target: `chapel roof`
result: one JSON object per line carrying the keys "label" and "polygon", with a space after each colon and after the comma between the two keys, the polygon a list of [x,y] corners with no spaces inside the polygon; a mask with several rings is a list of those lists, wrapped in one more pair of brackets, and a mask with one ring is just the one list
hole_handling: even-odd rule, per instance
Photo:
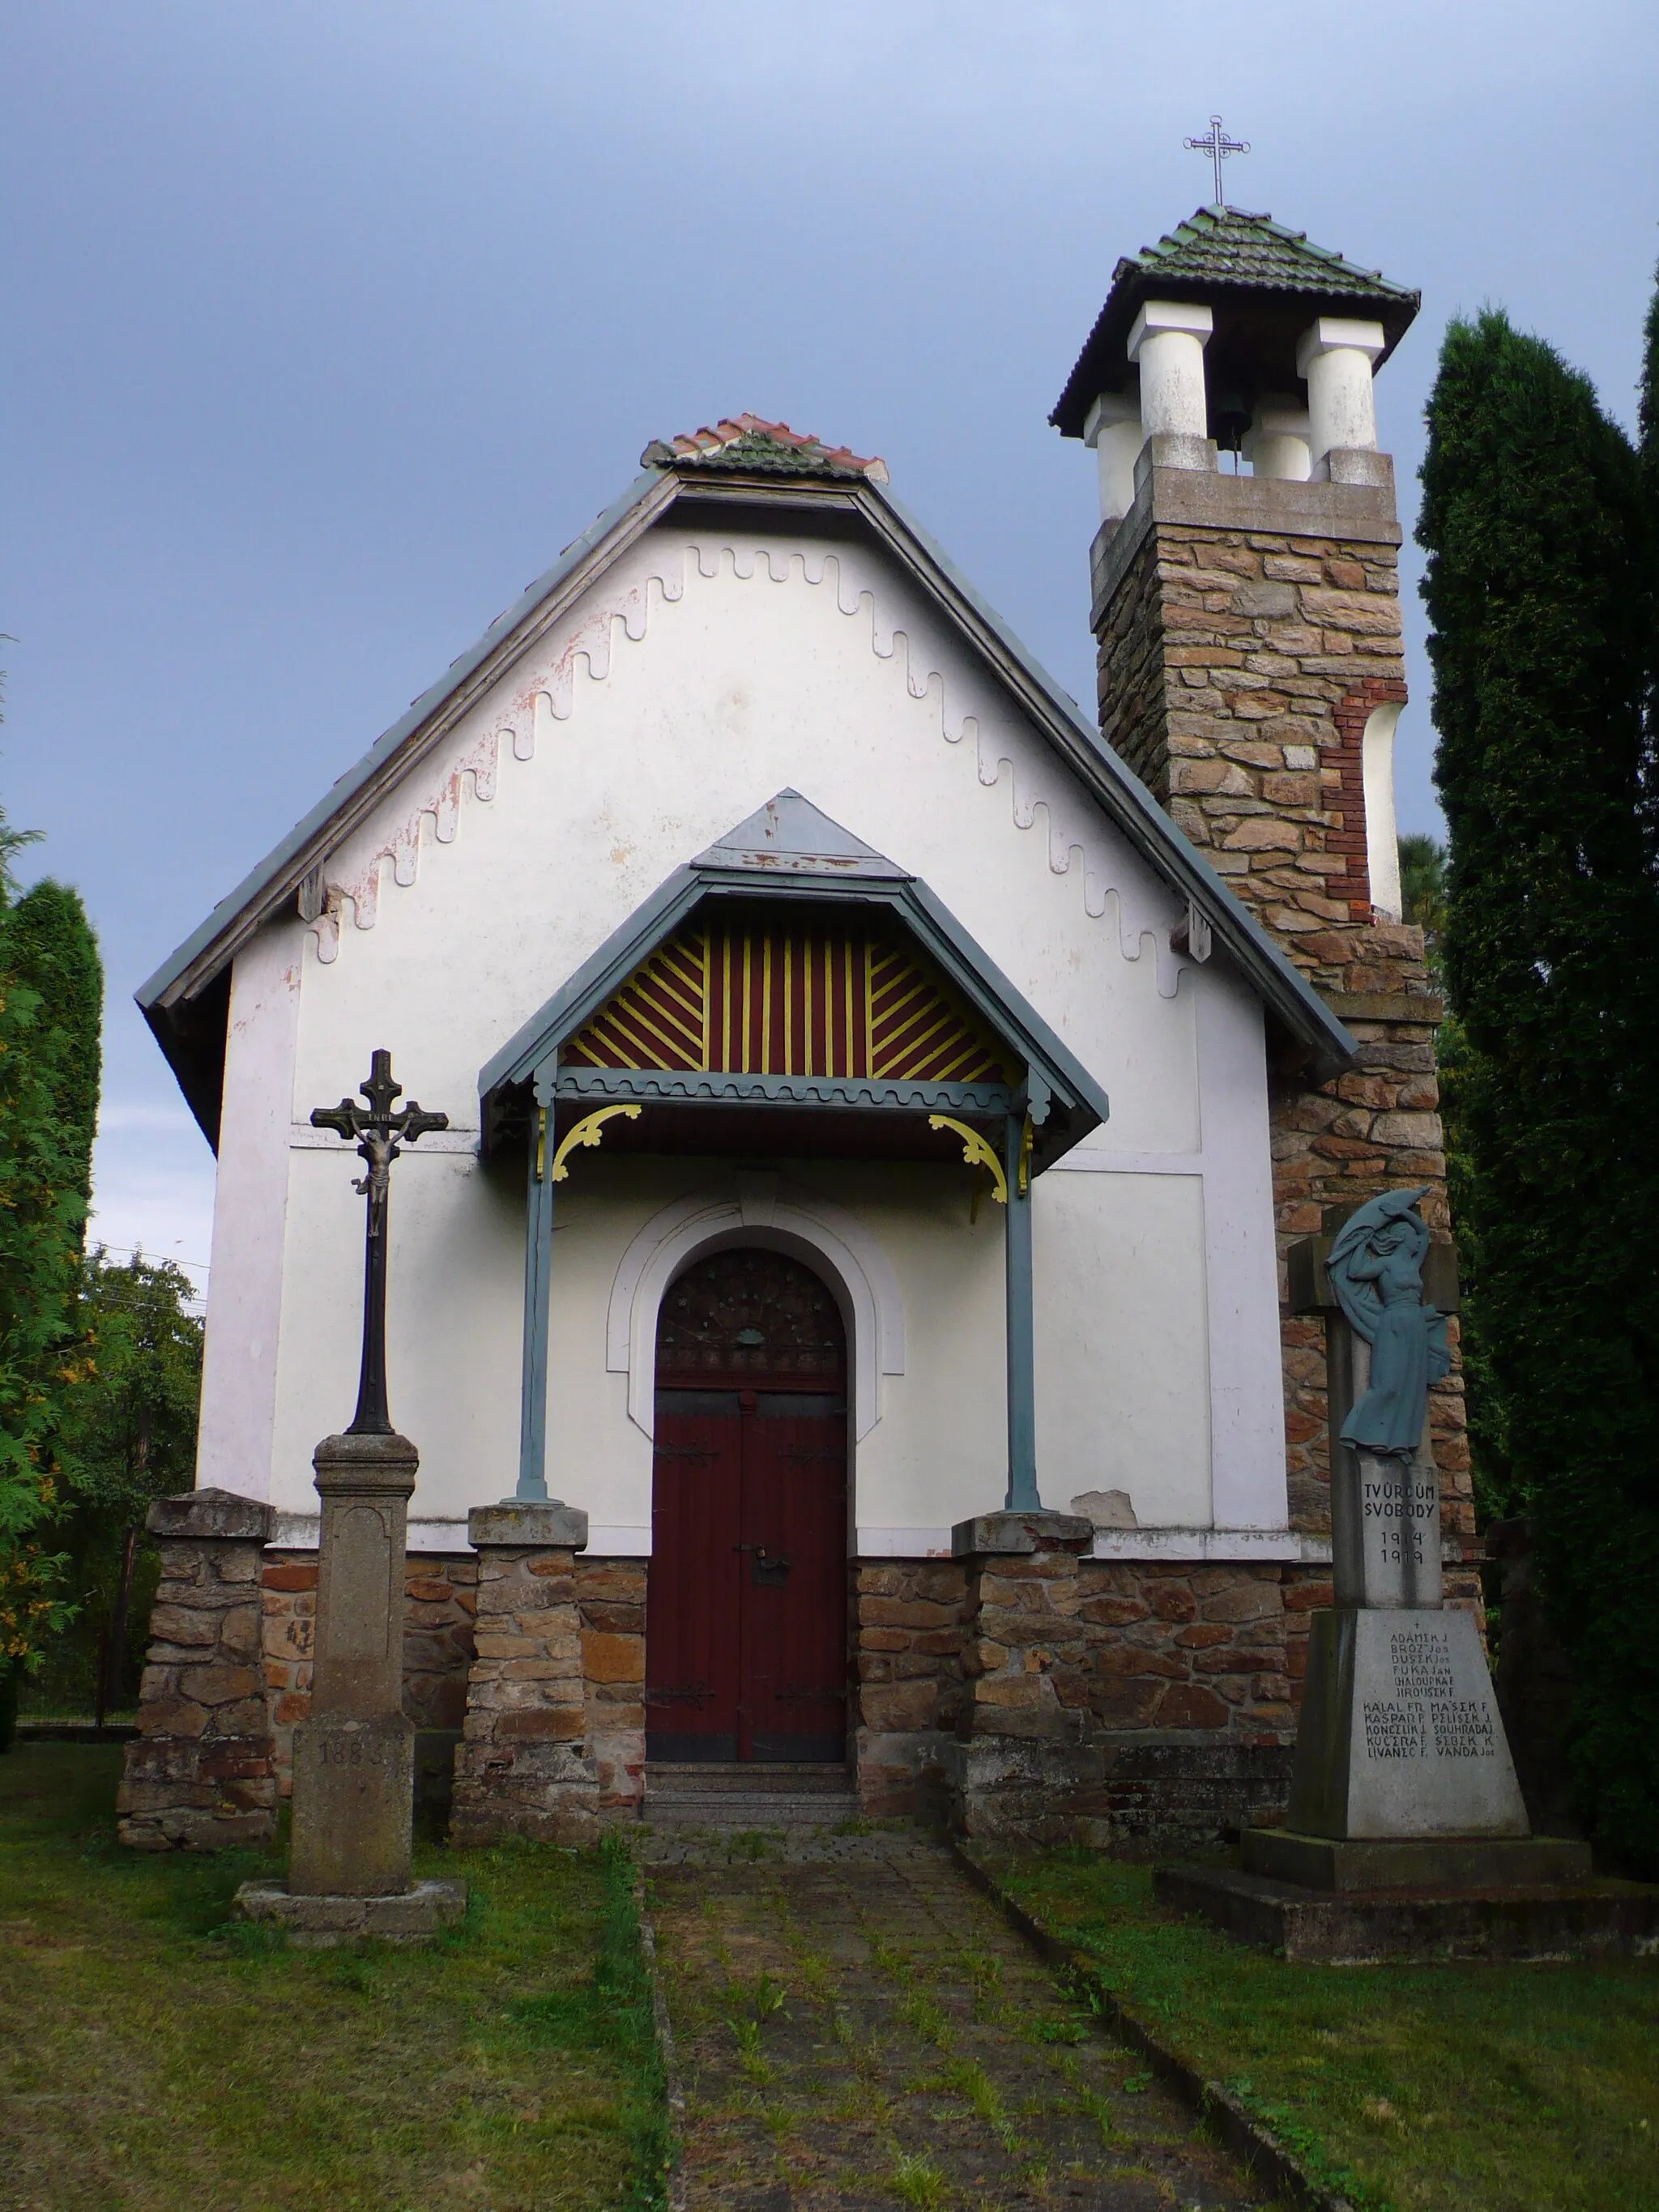
{"label": "chapel roof", "polygon": [[[1213,205],[1200,208],[1169,234],[1117,262],[1107,298],[1049,420],[1065,435],[1081,436],[1090,406],[1102,392],[1121,390],[1128,373],[1127,339],[1140,305],[1150,297],[1199,300],[1236,313],[1255,308],[1257,320],[1283,324],[1285,332],[1321,309],[1364,316],[1382,323],[1386,340],[1380,367],[1419,310],[1421,295],[1261,214]],[[1284,375],[1289,353],[1282,341],[1275,349],[1274,373]]]}
{"label": "chapel roof", "polygon": [[890,480],[885,463],[878,457],[859,457],[844,446],[829,447],[813,434],[798,434],[783,422],[773,422],[747,412],[735,418],[722,418],[719,424],[648,444],[640,458],[642,467],[694,466],[702,470],[794,477],[807,476],[833,478],[862,477],[882,484]]}
{"label": "chapel roof", "polygon": [[[463,716],[517,660],[526,642],[574,604],[642,532],[667,518],[680,500],[697,501],[700,489],[760,507],[776,504],[783,527],[803,527],[803,510],[821,510],[827,527],[861,526],[901,568],[1002,687],[1152,872],[1200,915],[1291,1037],[1307,1053],[1316,1080],[1327,1080],[1352,1064],[1358,1047],[1318,994],[1100,735],[1095,723],[1041,664],[887,486],[885,468],[832,447],[808,456],[803,466],[710,465],[702,451],[653,461],[379,738],[134,994],[208,1139],[216,1149],[232,962],[258,931],[319,884],[330,854],[410,769],[443,744]],[[745,449],[799,453],[817,440],[784,445],[777,425],[758,425],[768,435]]]}

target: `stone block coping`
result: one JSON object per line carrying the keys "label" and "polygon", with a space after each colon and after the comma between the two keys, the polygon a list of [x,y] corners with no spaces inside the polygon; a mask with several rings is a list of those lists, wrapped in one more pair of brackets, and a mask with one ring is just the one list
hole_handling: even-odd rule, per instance
{"label": "stone block coping", "polygon": [[955,1524],[951,1531],[951,1554],[957,1559],[979,1556],[1034,1554],[1041,1549],[1086,1549],[1095,1535],[1094,1523],[1085,1516],[1044,1510],[996,1512],[978,1516]]}
{"label": "stone block coping", "polygon": [[154,1499],[145,1517],[148,1533],[161,1540],[224,1540],[269,1543],[276,1522],[274,1509],[270,1504],[210,1486],[185,1493]]}
{"label": "stone block coping", "polygon": [[467,1534],[473,1547],[497,1547],[529,1549],[585,1549],[589,1540],[589,1517],[586,1510],[553,1500],[542,1503],[509,1499],[493,1505],[474,1508],[468,1513]]}

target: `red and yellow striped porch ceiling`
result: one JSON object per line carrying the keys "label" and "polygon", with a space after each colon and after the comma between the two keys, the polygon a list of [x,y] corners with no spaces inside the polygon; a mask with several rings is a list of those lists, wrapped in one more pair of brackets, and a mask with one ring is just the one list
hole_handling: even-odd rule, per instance
{"label": "red and yellow striped porch ceiling", "polygon": [[833,917],[783,924],[770,917],[708,919],[698,915],[660,945],[563,1048],[565,1066],[810,1077],[911,1079],[968,1084],[1007,1083],[997,1041],[936,971],[911,949],[866,924]]}

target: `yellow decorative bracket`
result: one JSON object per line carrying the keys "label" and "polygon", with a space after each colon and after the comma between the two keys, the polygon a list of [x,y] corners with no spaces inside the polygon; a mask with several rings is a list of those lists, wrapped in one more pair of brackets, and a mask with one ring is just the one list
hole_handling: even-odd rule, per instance
{"label": "yellow decorative bracket", "polygon": [[555,1151],[550,1179],[555,1182],[568,1179],[568,1156],[577,1146],[598,1147],[601,1142],[604,1125],[617,1115],[637,1120],[642,1109],[636,1104],[612,1104],[599,1109],[582,1119],[568,1130]]}
{"label": "yellow decorative bracket", "polygon": [[1030,1180],[1030,1164],[1034,1144],[1034,1128],[1031,1118],[1029,1114],[1024,1117],[1018,1161],[1018,1190],[1022,1198],[1029,1194]]}
{"label": "yellow decorative bracket", "polygon": [[928,1116],[929,1126],[937,1129],[949,1129],[963,1140],[964,1164],[982,1166],[988,1170],[994,1180],[994,1196],[998,1203],[1007,1204],[1008,1187],[1006,1173],[995,1152],[982,1134],[958,1119],[945,1115],[933,1114]]}

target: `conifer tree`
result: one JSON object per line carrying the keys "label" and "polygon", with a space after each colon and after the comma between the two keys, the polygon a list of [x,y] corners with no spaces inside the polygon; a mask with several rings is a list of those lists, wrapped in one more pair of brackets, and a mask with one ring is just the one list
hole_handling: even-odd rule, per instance
{"label": "conifer tree", "polygon": [[25,838],[0,822],[0,1748],[4,1747],[19,1670],[39,1665],[45,1638],[64,1618],[46,1531],[62,1503],[56,1473],[57,1442],[70,1397],[90,1376],[84,1346],[77,1342],[77,1304],[99,1086],[101,968],[79,895],[52,882],[18,897],[9,875],[10,859]]}
{"label": "conifer tree", "polygon": [[1575,1669],[1577,1784],[1594,1832],[1637,1860],[1659,1858],[1659,1654],[1650,1628],[1659,1578],[1659,1277],[1651,1238],[1659,1204],[1652,1119],[1659,1091],[1659,917],[1645,815],[1644,702],[1650,633],[1638,458],[1583,377],[1491,311],[1449,327],[1430,410],[1422,517],[1441,793],[1451,838],[1444,974],[1462,1042],[1456,1090],[1482,1346],[1501,1394],[1512,1499],[1535,1515],[1542,1583]]}

